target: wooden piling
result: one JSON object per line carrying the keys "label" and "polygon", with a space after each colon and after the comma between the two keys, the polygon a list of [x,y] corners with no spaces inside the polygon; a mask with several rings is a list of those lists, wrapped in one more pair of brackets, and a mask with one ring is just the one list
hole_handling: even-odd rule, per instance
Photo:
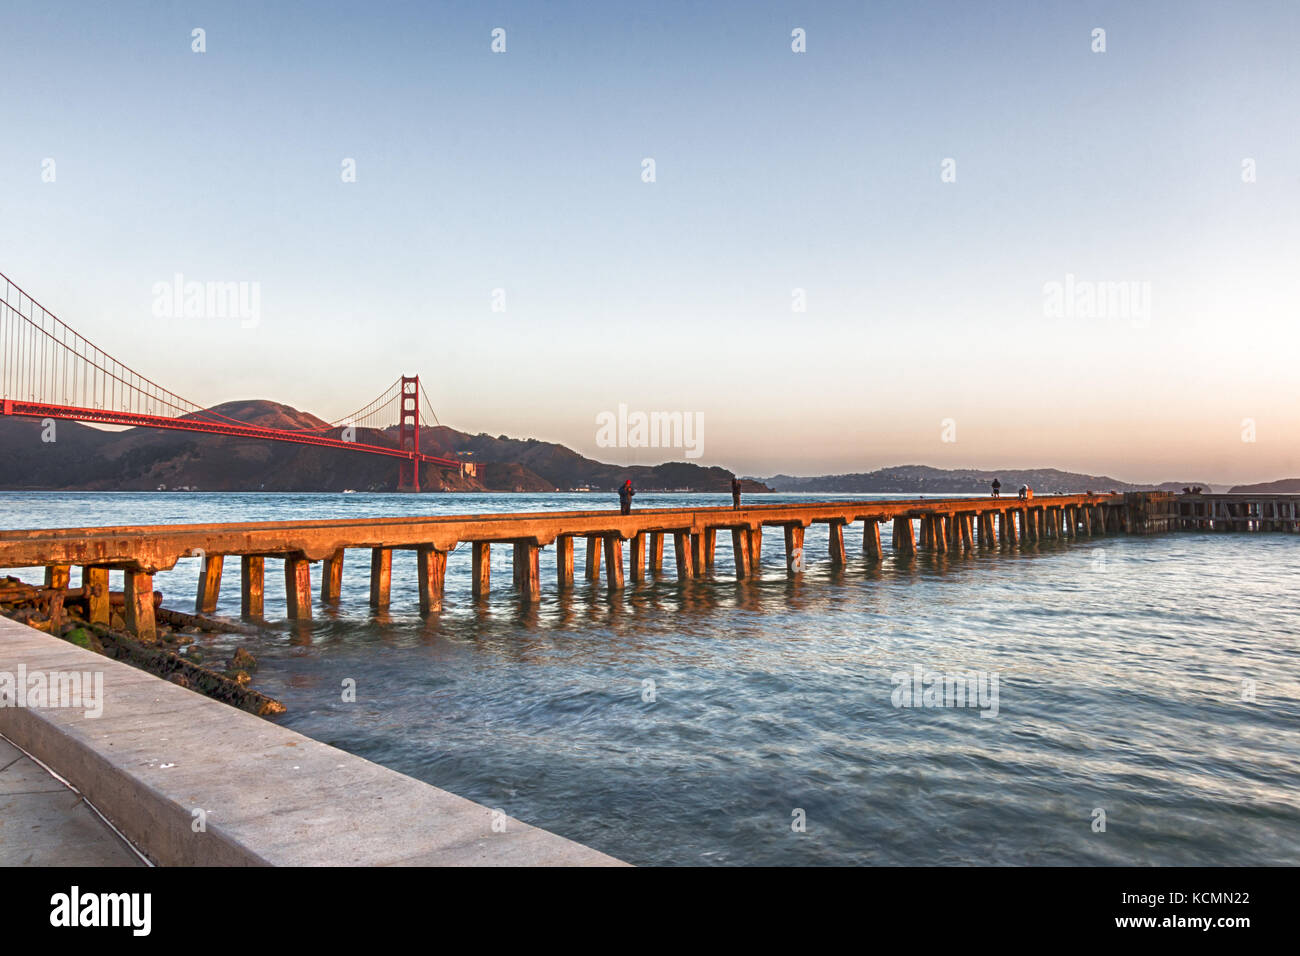
{"label": "wooden piling", "polygon": [[936,553],[945,553],[948,549],[947,529],[942,518],[936,515],[930,515],[930,520],[932,547]]}
{"label": "wooden piling", "polygon": [[761,567],[761,561],[763,530],[762,525],[758,524],[749,528],[748,540],[750,552],[749,557],[751,574],[757,575]]}
{"label": "wooden piling", "polygon": [[712,570],[714,565],[714,561],[716,546],[716,528],[706,528],[704,532],[703,555],[703,565],[706,570]]}
{"label": "wooden piling", "polygon": [[570,535],[559,535],[556,540],[557,585],[562,590],[572,589],[574,582],[574,537]]}
{"label": "wooden piling", "polygon": [[691,534],[687,531],[674,531],[673,535],[674,545],[674,554],[679,582],[684,582],[694,577],[694,572],[692,564]]}
{"label": "wooden piling", "polygon": [[82,579],[87,605],[87,620],[93,624],[109,625],[111,616],[111,603],[109,587],[109,569],[103,567],[87,566],[82,569]]}
{"label": "wooden piling", "polygon": [[[473,599],[485,599],[490,594],[491,578],[491,542],[472,542],[471,571],[472,595]],[[563,557],[564,543],[568,544],[568,584],[572,585],[572,539],[566,535],[563,542],[557,537],[557,564],[561,565],[559,586],[564,588]]]}
{"label": "wooden piling", "polygon": [[322,563],[320,600],[323,604],[335,604],[340,601],[344,558],[344,549],[339,549]]}
{"label": "wooden piling", "polygon": [[127,569],[124,573],[124,619],[127,630],[143,643],[155,643],[157,636],[153,598],[153,583],[152,574]]}
{"label": "wooden piling", "polygon": [[733,528],[731,532],[737,580],[743,580],[750,577],[750,552],[749,531],[745,528]]}
{"label": "wooden piling", "polygon": [[604,535],[604,546],[606,578],[608,586],[612,589],[621,589],[624,585],[624,574],[622,549],[622,538],[616,534]]}
{"label": "wooden piling", "polygon": [[788,525],[784,526],[785,559],[787,571],[793,571],[802,570],[806,565],[806,558],[803,553],[805,530],[802,525]]}
{"label": "wooden piling", "polygon": [[264,614],[265,560],[261,555],[245,555],[240,558],[241,596],[241,616],[245,618],[260,619]]}
{"label": "wooden piling", "polygon": [[693,573],[698,578],[705,576],[706,566],[704,543],[704,536],[697,532],[690,535],[690,543]]}
{"label": "wooden piling", "polygon": [[534,541],[515,541],[513,544],[515,565],[518,570],[517,589],[521,600],[532,602],[540,600],[541,591],[540,582],[540,548]]}
{"label": "wooden piling", "polygon": [[417,547],[417,570],[419,593],[419,609],[421,613],[430,613],[442,611],[447,553],[430,546]]}
{"label": "wooden piling", "polygon": [[601,545],[601,536],[592,534],[586,536],[586,580],[591,581],[599,580],[600,575]]}
{"label": "wooden piling", "polygon": [[829,540],[829,555],[832,565],[841,566],[847,563],[846,551],[844,541],[844,522],[838,521],[832,521],[828,524]]}
{"label": "wooden piling", "polygon": [[287,602],[287,616],[292,619],[308,619],[312,618],[311,595],[310,564],[307,558],[301,555],[285,556],[284,563],[285,586]]}
{"label": "wooden piling", "polygon": [[911,517],[899,516],[894,519],[893,526],[893,549],[897,555],[914,555],[916,550],[916,544]]}
{"label": "wooden piling", "polygon": [[880,529],[880,521],[868,519],[864,522],[863,541],[863,552],[866,557],[873,560],[880,560],[882,556]]}
{"label": "wooden piling", "polygon": [[650,571],[656,575],[661,573],[663,568],[664,533],[660,531],[652,531],[650,534],[650,552],[649,557]]}
{"label": "wooden piling", "polygon": [[371,608],[380,609],[388,607],[390,603],[391,587],[391,570],[392,550],[388,548],[377,547],[371,549],[370,594],[369,603]]}
{"label": "wooden piling", "polygon": [[202,556],[195,605],[195,612],[199,614],[209,613],[216,610],[219,594],[223,568],[223,556],[206,554]]}
{"label": "wooden piling", "polygon": [[631,581],[635,584],[645,580],[646,549],[646,534],[638,531],[631,540],[630,547],[630,573]]}

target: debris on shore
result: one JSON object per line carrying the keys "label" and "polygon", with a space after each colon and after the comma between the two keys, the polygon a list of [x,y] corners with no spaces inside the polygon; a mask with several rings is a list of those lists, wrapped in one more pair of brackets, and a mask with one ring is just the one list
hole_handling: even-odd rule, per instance
{"label": "debris on shore", "polygon": [[0,614],[89,650],[132,665],[171,682],[259,716],[275,716],[286,712],[284,704],[251,688],[251,673],[257,669],[257,660],[246,648],[238,647],[223,669],[204,666],[204,653],[194,643],[194,632],[256,633],[254,628],[162,608],[162,593],[154,591],[157,642],[144,643],[126,631],[122,611],[126,605],[123,592],[110,592],[110,625],[88,623],[86,598],[83,589],[34,586],[11,576],[0,581]]}

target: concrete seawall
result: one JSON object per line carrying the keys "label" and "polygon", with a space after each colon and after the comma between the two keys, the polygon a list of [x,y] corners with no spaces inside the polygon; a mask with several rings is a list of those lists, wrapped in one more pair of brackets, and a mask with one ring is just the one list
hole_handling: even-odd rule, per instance
{"label": "concrete seawall", "polygon": [[0,707],[0,732],[72,783],[147,856],[159,865],[621,865],[617,859],[510,818],[494,820],[493,810],[225,705],[136,669],[0,617],[0,673],[75,672],[103,675],[103,716],[87,716],[86,707]]}

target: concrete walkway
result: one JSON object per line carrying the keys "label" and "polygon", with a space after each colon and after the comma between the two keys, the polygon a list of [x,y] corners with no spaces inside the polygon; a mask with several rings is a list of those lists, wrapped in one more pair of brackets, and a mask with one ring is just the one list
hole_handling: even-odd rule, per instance
{"label": "concrete walkway", "polygon": [[59,866],[92,867],[141,866],[143,862],[122,840],[79,796],[5,739],[0,736],[0,866]]}
{"label": "concrete walkway", "polygon": [[[481,805],[347,753],[103,656],[0,616],[0,672],[30,678],[38,674],[102,678],[98,707],[80,703],[0,707],[0,733],[71,783],[148,858],[159,865],[532,865],[593,866],[623,865],[611,857],[508,816],[507,809]],[[33,796],[15,835],[0,838],[11,853],[36,850],[57,807],[72,807],[77,795],[57,793],[48,775],[36,787],[18,783],[15,796]],[[10,818],[0,797],[0,821]],[[44,800],[47,817],[35,819]]]}

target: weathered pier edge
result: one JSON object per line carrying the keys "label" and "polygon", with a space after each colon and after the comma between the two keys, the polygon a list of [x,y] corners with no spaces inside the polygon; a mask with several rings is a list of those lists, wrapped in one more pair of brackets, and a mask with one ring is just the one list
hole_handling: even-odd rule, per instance
{"label": "weathered pier edge", "polygon": [[[677,579],[686,582],[712,571],[718,532],[730,532],[737,580],[752,577],[760,569],[763,528],[782,529],[786,570],[795,575],[804,568],[804,531],[813,524],[828,525],[830,562],[846,563],[845,529],[861,522],[863,558],[883,560],[880,525],[891,521],[894,558],[903,560],[920,552],[958,552],[1010,547],[1039,540],[1072,539],[1106,533],[1148,533],[1171,530],[1183,519],[1171,493],[1050,495],[1031,498],[965,498],[807,502],[753,506],[642,510],[624,516],[616,511],[489,514],[459,516],[58,529],[0,532],[0,567],[46,567],[45,587],[68,588],[71,566],[79,564],[92,623],[108,623],[110,608],[107,579],[109,569],[124,571],[124,617],[128,630],[147,641],[155,637],[153,574],[173,568],[184,556],[202,558],[195,607],[199,613],[215,610],[227,557],[240,557],[241,611],[249,619],[263,616],[265,558],[283,560],[288,618],[310,618],[312,611],[312,563],[321,562],[320,602],[339,602],[346,549],[370,549],[370,605],[385,609],[390,601],[392,551],[416,551],[421,612],[441,611],[448,555],[464,542],[471,545],[473,596],[478,600],[490,593],[492,545],[513,547],[513,584],[524,601],[540,600],[539,550],[555,545],[558,589],[574,587],[575,538],[586,541],[585,577],[599,581],[602,563],[610,589],[625,587],[624,546],[630,551],[629,579],[635,584],[663,571],[664,539],[671,535]],[[1287,519],[1269,517],[1269,522],[1295,521],[1294,503]]]}

